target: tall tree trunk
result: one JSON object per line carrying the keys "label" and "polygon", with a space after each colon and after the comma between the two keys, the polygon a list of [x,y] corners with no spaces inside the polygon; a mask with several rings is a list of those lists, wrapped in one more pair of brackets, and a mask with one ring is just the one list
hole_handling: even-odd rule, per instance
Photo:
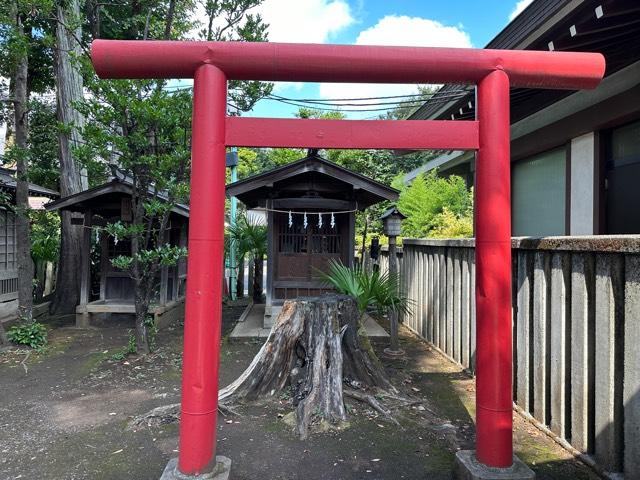
{"label": "tall tree trunk", "polygon": [[[82,140],[80,130],[84,125],[84,116],[74,108],[74,103],[83,100],[83,80],[76,60],[82,54],[77,39],[81,38],[82,32],[80,25],[71,32],[67,27],[78,24],[77,20],[80,15],[80,5],[78,0],[70,0],[66,2],[61,2],[57,7],[56,52],[55,69],[58,120],[67,127],[58,133],[60,157],[60,189],[62,196],[72,195],[88,188],[87,173],[77,163],[73,155],[73,150]],[[61,241],[55,293],[50,309],[51,313],[62,314],[75,312],[75,308],[79,301],[80,269],[80,259],[77,254],[80,250],[82,235],[82,228],[71,225],[71,212],[61,212]]]}
{"label": "tall tree trunk", "polygon": [[238,270],[236,280],[236,290],[238,298],[244,298],[244,267],[245,263],[244,261],[244,257],[240,257],[237,261],[237,266]]}
{"label": "tall tree trunk", "polygon": [[[16,219],[16,234],[18,274],[18,312],[21,317],[27,320],[32,320],[34,267],[31,255],[30,226],[28,214],[29,207],[28,200],[28,181],[27,177],[28,161],[28,117],[27,93],[28,83],[28,56],[25,50],[17,61],[14,76],[14,98],[15,148],[17,149],[16,168],[17,166],[16,201],[17,212]],[[17,3],[14,3],[15,13],[15,25],[18,35],[24,35],[24,28],[17,7]]]}
{"label": "tall tree trunk", "polygon": [[165,40],[169,40],[171,36],[171,32],[174,19],[175,12],[176,0],[170,0],[166,20],[164,33],[163,37]]}
{"label": "tall tree trunk", "polygon": [[135,331],[137,351],[138,354],[145,354],[149,353],[150,349],[149,333],[146,322],[146,318],[148,314],[149,304],[149,296],[146,291],[147,290],[144,284],[145,280],[139,281],[135,280]]}
{"label": "tall tree trunk", "polygon": [[253,299],[254,303],[262,303],[262,294],[263,290],[262,286],[263,280],[263,257],[258,257],[256,256],[254,260],[254,265],[253,288]]}
{"label": "tall tree trunk", "polygon": [[0,321],[0,347],[9,344],[9,341],[6,332],[2,323],[2,321]]}

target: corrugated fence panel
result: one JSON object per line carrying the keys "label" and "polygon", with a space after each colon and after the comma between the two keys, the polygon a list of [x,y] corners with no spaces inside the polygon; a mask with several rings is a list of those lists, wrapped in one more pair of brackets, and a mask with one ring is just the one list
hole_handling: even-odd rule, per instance
{"label": "corrugated fence panel", "polygon": [[533,416],[541,423],[548,424],[549,389],[549,362],[550,356],[548,351],[549,339],[549,319],[548,272],[549,256],[548,252],[538,251],[534,253],[533,294],[533,395]]}
{"label": "corrugated fence panel", "polygon": [[470,368],[470,304],[469,300],[470,296],[469,259],[469,253],[468,249],[461,249],[461,294],[460,298],[461,302],[460,323],[461,327],[461,362],[464,367]]}
{"label": "corrugated fence panel", "polygon": [[626,480],[640,480],[640,474],[640,255],[628,255],[625,260],[625,284],[624,367],[624,389],[623,400],[624,410],[623,414],[624,420],[624,471]]}
{"label": "corrugated fence panel", "polygon": [[619,255],[596,255],[595,321],[595,454],[597,461],[609,471],[614,472],[621,471],[622,463],[622,392],[623,304],[623,258]]}
{"label": "corrugated fence panel", "polygon": [[421,275],[421,290],[422,300],[421,315],[420,319],[421,325],[420,331],[423,338],[428,339],[427,316],[427,301],[428,279],[428,260],[427,262],[428,255],[426,249],[421,249],[421,256],[420,260],[422,268]]}
{"label": "corrugated fence panel", "polygon": [[562,438],[569,439],[569,433],[567,420],[570,406],[570,361],[568,357],[570,341],[570,297],[568,293],[570,289],[570,259],[568,253],[556,252],[551,255],[551,283],[550,287],[551,295],[550,309],[551,321],[551,343],[550,347],[551,369],[550,389],[551,401],[551,419],[550,426],[552,431]]}
{"label": "corrugated fence panel", "polygon": [[593,291],[595,282],[593,271],[593,255],[589,253],[574,253],[572,257],[571,290],[571,428],[571,444],[580,451],[586,453],[591,452],[593,445],[593,415],[594,333],[594,300]]}
{"label": "corrugated fence panel", "polygon": [[[640,480],[640,253],[640,237],[571,237],[540,239],[513,239],[513,249],[514,400],[521,408],[581,452],[591,455],[600,466],[610,472],[624,472],[626,480]],[[461,365],[473,372],[475,367],[476,327],[475,294],[475,253],[472,240],[404,240],[401,264],[401,275],[404,291],[416,303],[411,314],[406,316],[405,324]]]}
{"label": "corrugated fence panel", "polygon": [[530,388],[530,381],[531,363],[530,359],[531,339],[531,304],[530,300],[532,276],[532,264],[530,256],[530,252],[520,251],[517,254],[517,284],[515,287],[517,291],[516,326],[516,333],[515,331],[517,350],[518,354],[516,363],[517,375],[516,395],[517,403],[527,412],[531,411],[530,399],[531,395]]}
{"label": "corrugated fence panel", "polygon": [[462,363],[461,360],[461,293],[462,289],[461,270],[461,254],[460,249],[455,248],[452,252],[453,264],[453,318],[453,357],[458,363]]}

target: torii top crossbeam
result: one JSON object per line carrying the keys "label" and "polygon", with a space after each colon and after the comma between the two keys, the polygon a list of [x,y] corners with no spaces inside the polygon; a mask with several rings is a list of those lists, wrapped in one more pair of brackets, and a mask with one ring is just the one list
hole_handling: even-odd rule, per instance
{"label": "torii top crossbeam", "polygon": [[243,80],[325,82],[384,83],[445,83],[476,84],[489,73],[497,69],[503,70],[508,74],[511,86],[518,87],[561,89],[587,89],[596,87],[604,74],[605,63],[602,55],[590,53],[451,48],[342,45],[226,42],[118,41],[95,40],[92,45],[92,62],[100,78],[193,78],[196,69],[203,64],[215,65],[225,73],[228,79]]}
{"label": "torii top crossbeam", "polygon": [[[347,148],[477,149],[475,189],[476,281],[476,455],[482,464],[505,469],[512,464],[512,381],[509,87],[580,89],[596,87],[604,75],[605,63],[603,55],[586,53],[489,50],[442,48],[225,42],[124,41],[95,40],[92,45],[92,62],[101,78],[194,78],[194,96],[188,272],[185,321],[179,463],[180,478],[212,471],[215,461],[215,450],[223,260],[225,180],[225,147],[232,146]],[[368,83],[452,83],[477,85],[477,119],[473,121],[427,121],[274,119],[230,117],[226,115],[227,80],[302,81]]]}

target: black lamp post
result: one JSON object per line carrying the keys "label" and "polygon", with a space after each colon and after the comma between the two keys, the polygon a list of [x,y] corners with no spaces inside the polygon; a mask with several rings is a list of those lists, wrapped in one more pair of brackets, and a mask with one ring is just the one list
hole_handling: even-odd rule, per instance
{"label": "black lamp post", "polygon": [[[383,228],[384,234],[389,238],[389,277],[398,280],[398,267],[397,260],[396,239],[401,233],[402,220],[406,218],[394,205],[385,211],[380,218],[383,223]],[[398,341],[398,314],[397,310],[389,310],[390,332],[390,347],[384,350],[385,354],[392,356],[399,356],[404,355],[404,351],[399,348]]]}

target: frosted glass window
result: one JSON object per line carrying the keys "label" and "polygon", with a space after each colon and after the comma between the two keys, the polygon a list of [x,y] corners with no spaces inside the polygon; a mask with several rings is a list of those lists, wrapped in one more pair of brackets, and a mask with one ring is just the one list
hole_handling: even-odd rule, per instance
{"label": "frosted glass window", "polygon": [[566,150],[562,148],[549,151],[512,164],[512,235],[517,236],[552,236],[565,234],[566,200]]}

